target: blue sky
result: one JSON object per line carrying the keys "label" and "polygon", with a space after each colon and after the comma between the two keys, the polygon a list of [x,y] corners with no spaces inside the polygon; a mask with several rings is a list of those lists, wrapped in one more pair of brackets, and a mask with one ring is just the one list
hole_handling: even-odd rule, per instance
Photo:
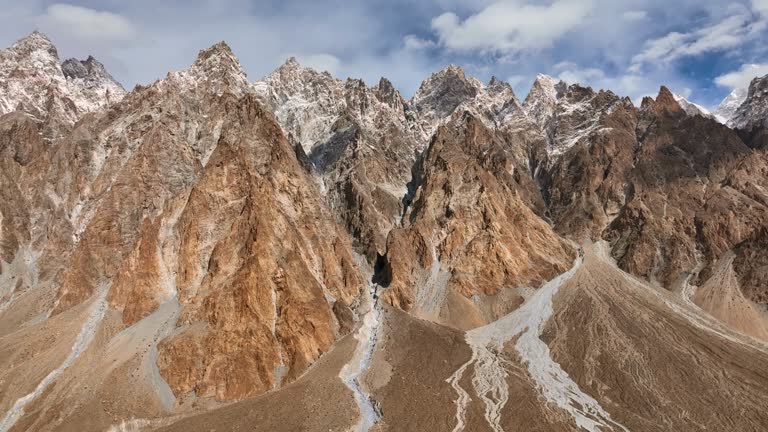
{"label": "blue sky", "polygon": [[40,0],[0,0],[0,45],[6,46],[37,28],[50,36],[63,57],[95,55],[126,87],[163,77],[167,71],[188,67],[199,50],[223,39],[231,45],[252,81],[268,73],[290,56],[316,68],[328,70],[339,78],[359,77],[371,84],[386,75],[408,97],[425,77],[453,62],[462,66],[468,73],[486,81],[493,75],[510,82],[522,99],[537,73],[545,73],[573,82],[611,90],[634,99],[656,93],[661,83],[705,106],[714,106],[735,87],[745,86],[753,76],[768,74],[768,0],[717,1],[705,0],[441,0],[414,1],[400,0],[316,0],[119,0],[55,2]]}

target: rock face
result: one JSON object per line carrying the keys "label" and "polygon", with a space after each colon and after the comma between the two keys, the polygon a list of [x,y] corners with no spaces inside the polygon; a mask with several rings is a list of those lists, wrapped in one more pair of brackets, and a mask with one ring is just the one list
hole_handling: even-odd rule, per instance
{"label": "rock face", "polygon": [[718,121],[723,124],[727,124],[734,116],[738,109],[747,97],[748,92],[748,88],[738,88],[733,90],[730,94],[723,99],[713,114]]}
{"label": "rock face", "polygon": [[42,120],[51,117],[56,121],[66,124],[72,124],[85,113],[97,111],[118,101],[126,94],[123,88],[108,74],[100,63],[91,57],[84,61],[72,59],[60,63],[57,50],[47,37],[40,33],[36,32],[14,43],[10,48],[0,51],[0,113],[7,113],[16,110],[26,112]]}
{"label": "rock face", "polygon": [[740,170],[757,162],[749,149],[733,131],[707,118],[687,116],[666,90],[662,90],[655,101],[646,101],[640,113],[638,132],[640,143],[633,168],[629,175],[632,187],[632,197],[604,235],[614,241],[613,253],[623,269],[670,288],[684,278],[686,273],[696,274],[705,266],[705,271],[699,276],[706,278],[708,266],[765,222],[765,205],[757,205],[747,194],[749,186],[736,178],[744,176]]}
{"label": "rock face", "polygon": [[[1,118],[3,124],[4,182],[15,184],[10,175],[19,174],[30,181],[5,190],[11,205],[2,207],[2,261],[36,265],[3,298],[19,297],[34,284],[50,284],[57,292],[51,316],[60,315],[106,289],[109,307],[121,315],[123,326],[135,325],[170,303],[178,310],[177,331],[160,342],[157,363],[161,375],[179,400],[189,395],[229,401],[264,392],[296,378],[342,334],[335,314],[348,312],[363,284],[348,241],[318,198],[317,187],[305,173],[280,126],[258,100],[229,47],[221,43],[201,52],[192,67],[128,94],[121,102],[85,122],[79,122],[72,132],[45,147],[40,141],[35,120],[12,113]],[[40,188],[26,206],[24,191]],[[91,75],[102,73],[91,63]]]}
{"label": "rock face", "polygon": [[284,65],[255,85],[256,90],[274,111],[283,128],[297,140],[306,154],[328,204],[333,208],[341,223],[346,226],[371,262],[375,261],[377,255],[384,253],[387,233],[395,226],[402,212],[402,201],[406,192],[417,150],[423,140],[423,133],[413,119],[412,113],[399,92],[385,79],[381,79],[376,87],[368,87],[360,80],[350,79],[343,83],[327,74],[303,67],[294,59],[289,59]]}
{"label": "rock face", "polygon": [[[232,427],[345,430],[373,421],[379,427],[435,423],[442,427],[574,430],[578,428],[668,430],[693,424],[759,430],[764,423],[765,377],[760,371],[768,352],[753,339],[767,339],[768,145],[764,78],[756,80],[733,116],[737,131],[665,88],[637,108],[628,98],[539,75],[522,104],[507,83],[493,78],[486,85],[453,65],[428,77],[409,101],[385,77],[372,87],[357,79],[342,81],[289,60],[261,81],[250,83],[232,50],[223,42],[201,51],[190,67],[126,94],[95,59],[59,61],[55,47],[36,32],[0,54],[0,430],[190,430],[217,428],[217,412]],[[282,423],[292,399],[298,399],[308,416]],[[705,404],[674,389],[730,395]],[[435,411],[415,399],[431,391]],[[701,375],[706,385],[678,377]],[[741,415],[740,404],[758,414]]]}
{"label": "rock face", "polygon": [[510,116],[521,109],[521,105],[514,93],[510,85],[493,77],[487,85],[472,77],[467,77],[462,69],[455,65],[451,65],[445,69],[433,74],[423,82],[409,103],[417,114],[419,123],[426,133],[427,137],[431,137],[441,123],[447,121],[454,112],[461,112],[468,111],[486,124],[489,128],[493,129],[500,125]]}
{"label": "rock face", "polygon": [[768,127],[767,118],[768,120],[768,75],[761,78],[755,78],[751,82],[744,102],[738,107],[728,122],[728,126],[737,129],[748,130],[759,127]]}
{"label": "rock face", "polygon": [[[507,148],[516,143],[505,143],[469,112],[457,113],[452,120],[438,129],[417,169],[419,186],[403,220],[403,228],[393,231],[388,240],[386,271],[389,287],[385,295],[389,303],[408,310],[415,309],[417,314],[462,328],[477,326],[514,308],[522,302],[522,297],[513,290],[517,287],[535,286],[566,269],[573,256],[573,249],[554,232],[550,226],[530,209],[526,203],[533,184],[526,172],[517,167]],[[491,303],[495,311],[484,314],[482,303]]]}
{"label": "rock face", "polygon": [[[717,119],[710,111],[700,105],[699,105],[688,100],[683,96],[678,94],[673,94],[675,99],[681,107],[688,115],[693,116],[699,115],[703,117],[713,118]],[[721,111],[724,115],[728,115],[727,111],[728,107],[723,107],[723,111]]]}

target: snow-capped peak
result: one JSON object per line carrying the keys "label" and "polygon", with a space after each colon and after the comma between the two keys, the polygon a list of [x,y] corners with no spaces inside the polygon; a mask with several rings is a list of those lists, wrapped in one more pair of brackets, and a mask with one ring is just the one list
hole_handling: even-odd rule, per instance
{"label": "snow-capped peak", "polygon": [[428,122],[432,123],[446,118],[463,102],[475,97],[483,84],[476,80],[467,79],[462,68],[452,64],[447,67],[430,75],[421,85],[411,100],[411,104],[418,113]]}
{"label": "snow-capped peak", "polygon": [[742,104],[736,110],[733,116],[728,123],[729,127],[741,129],[749,129],[758,126],[768,126],[768,75],[762,77],[754,78],[750,84],[746,98]]}
{"label": "snow-capped peak", "polygon": [[282,65],[263,79],[254,83],[253,88],[261,99],[271,108],[282,127],[297,140],[308,154],[317,143],[325,141],[330,135],[332,125],[346,106],[345,99],[345,87],[343,82],[333,78],[330,74],[318,72],[311,68],[303,66],[292,56]]}
{"label": "snow-capped peak", "polygon": [[721,102],[714,112],[715,117],[721,124],[727,124],[733,117],[741,104],[746,100],[748,93],[748,88],[736,88],[727,96]]}
{"label": "snow-capped peak", "polygon": [[697,104],[690,101],[685,97],[676,93],[672,93],[675,100],[686,113],[687,115],[692,116],[699,115],[703,117],[710,118],[714,118],[711,112],[702,106]]}
{"label": "snow-capped peak", "polygon": [[69,60],[62,66],[55,47],[48,37],[36,31],[26,37],[21,39],[5,50],[0,50],[0,113],[20,110],[41,119],[53,115],[67,123],[73,123],[85,113],[99,110],[120,100],[125,93],[121,86],[109,75],[101,64],[91,57],[84,61]]}
{"label": "snow-capped peak", "polygon": [[249,89],[250,85],[239,61],[226,42],[221,41],[206,49],[201,50],[192,66],[188,70],[178,73],[177,77],[189,84],[196,86],[210,85],[215,93],[220,94],[228,90],[239,97]]}
{"label": "snow-capped peak", "polygon": [[559,94],[558,87],[565,87],[563,82],[558,83],[553,77],[543,74],[538,74],[531,88],[522,105],[523,109],[532,121],[544,129],[546,124],[552,117],[555,111]]}

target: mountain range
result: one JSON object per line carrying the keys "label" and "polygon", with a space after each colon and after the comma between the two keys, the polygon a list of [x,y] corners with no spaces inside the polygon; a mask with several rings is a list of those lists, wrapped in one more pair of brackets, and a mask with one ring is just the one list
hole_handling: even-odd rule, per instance
{"label": "mountain range", "polygon": [[664,87],[637,106],[627,97],[538,75],[526,97],[520,100],[508,83],[495,78],[484,84],[453,64],[427,77],[408,100],[384,77],[374,86],[307,68],[292,57],[265,78],[252,82],[224,41],[202,50],[189,68],[127,92],[95,58],[61,60],[51,40],[36,31],[0,53],[0,431],[572,431],[764,430],[768,429],[768,100],[768,75],[733,93],[713,113]]}

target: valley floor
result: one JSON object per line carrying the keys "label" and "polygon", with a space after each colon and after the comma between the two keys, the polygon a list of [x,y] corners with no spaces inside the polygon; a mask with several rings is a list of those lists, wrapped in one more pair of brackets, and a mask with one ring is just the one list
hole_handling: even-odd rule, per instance
{"label": "valley floor", "polygon": [[[183,431],[455,431],[625,431],[711,430],[728,431],[765,430],[768,425],[768,368],[768,347],[758,340],[730,330],[679,294],[660,290],[617,269],[602,243],[589,246],[570,270],[541,287],[516,311],[489,325],[465,332],[420,319],[384,304],[370,308],[363,325],[342,339],[298,380],[278,390],[230,405],[192,407],[185,415],[165,416],[158,396],[126,401],[126,388],[118,386],[104,363],[105,348],[128,336],[109,335],[109,316],[100,317],[98,300],[79,311],[82,327],[64,331],[50,347],[29,345],[47,358],[57,381],[40,376],[43,387],[24,403],[23,412],[4,431],[38,430]],[[17,358],[22,345],[13,342],[29,330],[2,335],[5,361]],[[6,375],[2,409],[16,416],[9,394],[26,391]],[[373,415],[359,416],[368,396]],[[98,331],[92,329],[93,316],[106,322]],[[135,382],[132,391],[147,393],[147,388]],[[141,370],[141,357],[126,363]],[[57,408],[64,416],[53,416]],[[115,403],[126,405],[112,410]]]}

